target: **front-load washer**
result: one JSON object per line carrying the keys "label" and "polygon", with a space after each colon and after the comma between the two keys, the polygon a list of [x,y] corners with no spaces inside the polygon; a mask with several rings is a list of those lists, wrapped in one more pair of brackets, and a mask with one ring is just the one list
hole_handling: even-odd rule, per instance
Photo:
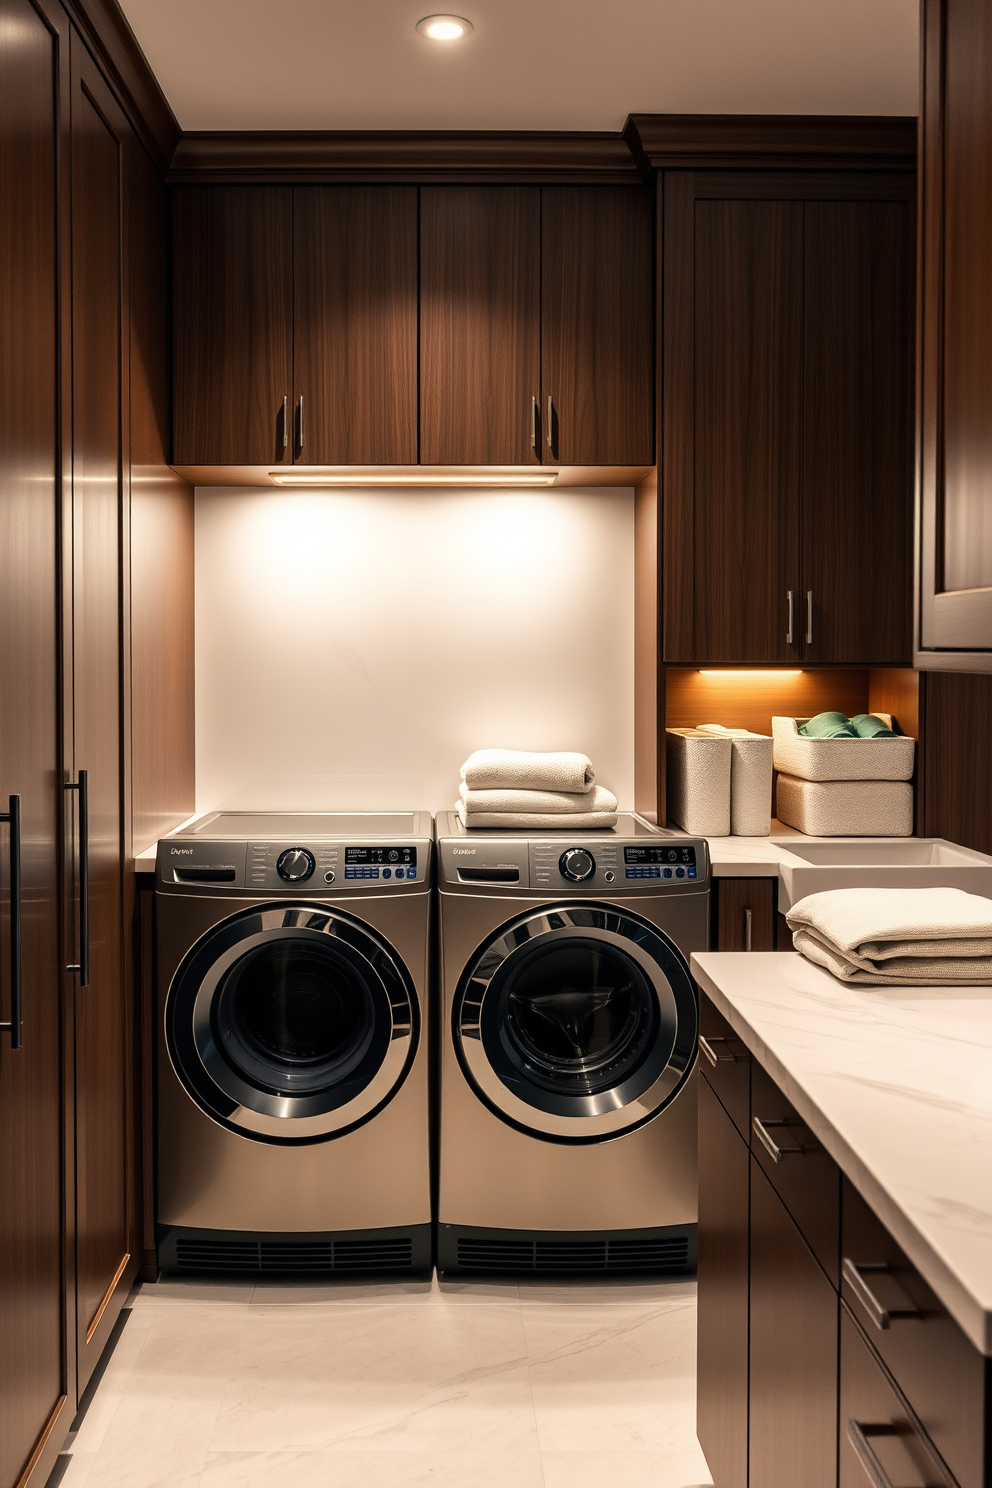
{"label": "front-load washer", "polygon": [[157,998],[159,1003],[157,1072],[157,1248],[161,1270],[272,1273],[422,1272],[432,1264],[428,1062],[428,990],[433,848],[429,813],[325,814],[213,813],[159,842],[156,871]]}
{"label": "front-load washer", "polygon": [[663,831],[632,814],[622,814],[615,829],[589,832],[467,831],[453,812],[436,819],[440,920],[440,1135],[437,1264],[444,1271],[690,1271],[694,1269],[697,1202],[696,1068],[698,1001],[687,958],[708,945],[709,863],[706,840]]}

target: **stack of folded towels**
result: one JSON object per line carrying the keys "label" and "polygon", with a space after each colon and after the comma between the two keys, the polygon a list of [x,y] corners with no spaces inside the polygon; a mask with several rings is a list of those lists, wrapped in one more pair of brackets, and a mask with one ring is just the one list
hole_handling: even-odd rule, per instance
{"label": "stack of folded towels", "polygon": [[456,811],[464,827],[477,829],[534,828],[541,830],[613,828],[617,822],[617,797],[596,782],[592,763],[586,755],[572,752],[537,753],[498,749],[485,749],[474,752],[463,764]]}
{"label": "stack of folded towels", "polygon": [[796,950],[849,984],[920,986],[992,984],[992,900],[946,887],[907,890],[857,888],[826,891],[804,897],[786,915]]}

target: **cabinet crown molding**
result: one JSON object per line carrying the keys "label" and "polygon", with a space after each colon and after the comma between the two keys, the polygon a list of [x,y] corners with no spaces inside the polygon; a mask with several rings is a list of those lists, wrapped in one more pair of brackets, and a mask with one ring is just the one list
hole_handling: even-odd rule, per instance
{"label": "cabinet crown molding", "polygon": [[911,116],[631,114],[623,132],[632,157],[642,172],[657,169],[730,168],[804,168],[915,169],[917,150],[917,119]]}
{"label": "cabinet crown molding", "polygon": [[104,72],[126,114],[158,168],[164,172],[173,156],[182,134],[181,128],[117,0],[63,0],[64,8],[89,50]]}

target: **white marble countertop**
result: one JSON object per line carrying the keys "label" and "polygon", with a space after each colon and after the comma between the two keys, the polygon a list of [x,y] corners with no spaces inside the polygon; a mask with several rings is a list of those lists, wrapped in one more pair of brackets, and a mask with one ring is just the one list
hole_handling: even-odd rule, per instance
{"label": "white marble countertop", "polygon": [[691,957],[696,979],[920,1271],[973,1343],[986,1355],[992,1355],[992,988],[851,988],[794,953],[705,953]]}

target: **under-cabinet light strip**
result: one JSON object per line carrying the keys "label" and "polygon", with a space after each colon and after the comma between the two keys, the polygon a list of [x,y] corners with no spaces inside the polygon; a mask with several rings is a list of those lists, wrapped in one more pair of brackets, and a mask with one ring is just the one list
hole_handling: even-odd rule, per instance
{"label": "under-cabinet light strip", "polygon": [[273,483],[284,486],[319,488],[342,487],[346,488],[365,487],[447,487],[464,488],[481,487],[497,489],[506,488],[540,488],[553,486],[557,479],[558,471],[541,474],[509,473],[443,475],[431,474],[333,474],[278,472],[269,471],[269,476]]}

